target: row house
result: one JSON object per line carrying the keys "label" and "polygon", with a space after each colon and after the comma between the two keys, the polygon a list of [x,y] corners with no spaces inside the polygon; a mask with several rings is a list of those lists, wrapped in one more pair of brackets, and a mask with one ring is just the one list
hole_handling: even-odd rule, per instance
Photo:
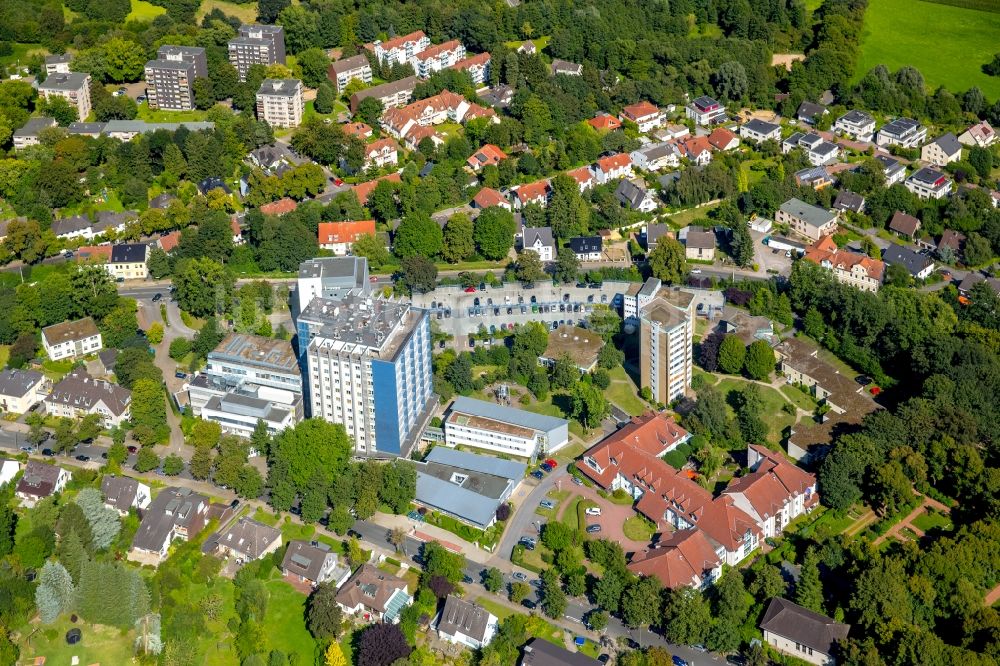
{"label": "row house", "polygon": [[914,148],[925,141],[927,133],[927,129],[911,118],[897,118],[879,129],[876,136],[876,143],[880,146],[887,146],[896,145],[906,148]]}
{"label": "row house", "polygon": [[448,67],[456,71],[464,71],[468,73],[474,85],[479,86],[486,84],[490,77],[491,65],[491,53],[485,52],[461,59]]}
{"label": "row house", "polygon": [[443,43],[429,47],[415,55],[411,62],[417,75],[423,78],[428,78],[435,72],[451,67],[465,58],[466,50],[463,44],[457,40],[450,40]]}
{"label": "row house", "polygon": [[833,126],[833,130],[841,134],[849,136],[859,141],[871,141],[874,133],[876,124],[874,117],[865,112],[857,110],[851,110],[837,119]]}
{"label": "row house", "polygon": [[881,285],[885,270],[885,265],[883,261],[869,257],[868,255],[839,248],[830,236],[825,236],[808,247],[804,255],[805,260],[818,264],[832,272],[837,281],[864,291],[877,292]]}
{"label": "row house", "polygon": [[418,126],[423,127],[449,122],[462,123],[477,117],[496,119],[495,111],[467,101],[460,95],[445,90],[437,95],[413,103],[401,108],[388,110],[383,113],[380,123],[387,133],[401,140],[407,139],[411,131]]}
{"label": "row house", "polygon": [[410,34],[392,38],[383,42],[378,40],[364,46],[373,52],[377,60],[383,65],[388,66],[405,64],[411,61],[415,56],[428,48],[431,44],[430,40],[423,31],[416,31]]}
{"label": "row house", "polygon": [[840,154],[840,150],[837,145],[824,139],[819,134],[814,132],[807,134],[796,132],[782,142],[782,153],[786,154],[799,147],[805,152],[808,162],[814,166],[821,166],[836,161]]}
{"label": "row house", "polygon": [[598,184],[604,184],[616,179],[625,178],[631,178],[633,175],[631,157],[625,153],[619,153],[614,155],[599,158],[595,164],[594,171],[596,178]]}
{"label": "row house", "polygon": [[581,194],[594,187],[596,183],[594,171],[588,166],[584,166],[566,172],[566,175],[576,182]]}
{"label": "row house", "polygon": [[620,114],[620,118],[623,122],[628,121],[636,124],[641,133],[647,133],[661,126],[665,120],[663,112],[657,107],[651,103],[645,100],[638,103],[625,106]]}
{"label": "row house", "polygon": [[658,171],[668,167],[678,167],[680,163],[680,152],[675,144],[668,142],[650,144],[633,151],[630,156],[635,168],[646,171]]}
{"label": "row house", "polygon": [[400,148],[397,142],[391,138],[383,138],[365,145],[363,168],[366,170],[373,167],[380,169],[390,165],[394,166],[398,164],[398,152]]}
{"label": "row house", "polygon": [[374,220],[358,220],[354,221],[320,222],[318,226],[318,244],[321,249],[332,251],[335,255],[342,256],[349,253],[354,242],[364,235],[376,235],[376,225]]}

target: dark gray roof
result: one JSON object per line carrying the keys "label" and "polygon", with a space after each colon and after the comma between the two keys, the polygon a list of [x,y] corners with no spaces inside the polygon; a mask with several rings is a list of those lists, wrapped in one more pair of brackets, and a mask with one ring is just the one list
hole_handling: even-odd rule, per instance
{"label": "dark gray roof", "polygon": [[554,58],[552,62],[551,69],[553,74],[575,74],[582,71],[582,65],[559,59]]}
{"label": "dark gray roof", "polygon": [[40,498],[50,496],[54,490],[61,471],[60,467],[43,463],[39,461],[29,460],[15,492]]}
{"label": "dark gray roof", "polygon": [[44,380],[44,375],[33,370],[29,370],[9,368],[0,372],[0,396],[11,396],[20,398],[26,394],[35,386]]}
{"label": "dark gray roof", "polygon": [[107,475],[102,478],[101,490],[105,497],[105,502],[120,511],[127,512],[134,503],[138,490],[139,485],[138,481],[130,477],[111,475]]}
{"label": "dark gray roof", "polygon": [[686,247],[700,249],[714,249],[716,246],[716,240],[714,232],[710,229],[706,229],[699,226],[690,226],[686,238]]}
{"label": "dark gray roof", "polygon": [[218,545],[242,554],[251,559],[257,559],[277,540],[281,540],[281,531],[277,529],[246,517],[243,517],[227,529],[216,534]]}
{"label": "dark gray roof", "polygon": [[842,116],[837,120],[843,120],[848,123],[856,125],[863,125],[874,121],[874,118],[868,113],[858,110],[851,110]]}
{"label": "dark gray roof", "polygon": [[942,178],[947,179],[946,175],[939,171],[928,167],[924,167],[911,175],[910,179],[929,187],[934,187]]}
{"label": "dark gray roof", "polygon": [[82,134],[80,135],[101,134],[104,130],[107,123],[101,122],[78,122],[80,121],[71,123],[67,128],[68,134]]}
{"label": "dark gray roof", "polygon": [[757,118],[753,118],[744,125],[748,130],[765,135],[780,129],[780,125],[767,122]]}
{"label": "dark gray roof", "polygon": [[112,383],[92,378],[82,370],[76,370],[68,375],[61,381],[55,385],[44,401],[88,410],[101,401],[113,415],[120,416],[127,410],[131,402],[131,392],[127,389]]}
{"label": "dark gray roof", "polygon": [[170,487],[161,491],[149,506],[132,542],[132,547],[150,551],[159,551],[175,526],[189,527],[195,518],[199,504],[208,504],[207,498],[188,489]]}
{"label": "dark gray roof", "polygon": [[568,241],[569,248],[578,254],[587,254],[602,251],[603,245],[601,236],[588,236],[586,237],[573,237]]}
{"label": "dark gray roof", "polygon": [[36,136],[44,129],[56,126],[56,122],[53,118],[43,117],[35,117],[29,119],[23,126],[14,131],[13,137],[21,137]]}
{"label": "dark gray roof", "polygon": [[331,557],[335,559],[336,555],[330,551],[330,547],[326,543],[298,540],[292,540],[288,544],[282,563],[282,570],[303,577],[314,582],[318,582],[326,558]]}
{"label": "dark gray roof", "polygon": [[153,198],[149,203],[149,208],[165,209],[173,201],[178,199],[175,195],[168,193],[163,193]]}
{"label": "dark gray roof", "polygon": [[646,235],[646,242],[647,248],[657,243],[659,239],[672,229],[667,223],[652,223],[647,226]]}
{"label": "dark gray roof", "polygon": [[893,243],[883,251],[883,261],[890,265],[898,265],[902,266],[914,277],[929,266],[933,264],[931,258],[921,254],[903,246]]}
{"label": "dark gray roof", "polygon": [[881,165],[887,177],[905,168],[900,161],[888,155],[880,154],[876,154],[875,158]]}
{"label": "dark gray roof", "polygon": [[883,126],[879,131],[895,136],[901,136],[910,132],[918,130],[920,126],[918,122],[909,118],[898,118]]}
{"label": "dark gray roof", "polygon": [[62,54],[50,55],[45,56],[44,60],[45,64],[54,64],[67,63],[71,61],[72,57],[69,53]]}
{"label": "dark gray roof", "polygon": [[117,244],[112,247],[111,259],[111,263],[142,263],[146,261],[146,254],[148,250],[148,246],[140,243],[128,243],[126,244]]}
{"label": "dark gray roof", "polygon": [[53,220],[51,224],[51,230],[57,237],[66,234],[70,234],[80,232],[90,228],[93,224],[86,216],[80,215]]}
{"label": "dark gray roof", "polygon": [[277,97],[294,97],[301,92],[301,82],[297,79],[265,79],[261,84],[257,92],[258,95],[263,95]]}
{"label": "dark gray roof", "polygon": [[855,212],[860,212],[864,209],[865,198],[859,194],[846,190],[841,190],[834,201],[833,208],[839,210],[843,210]]}
{"label": "dark gray roof", "polygon": [[698,108],[703,110],[713,106],[718,106],[719,102],[713,98],[706,96],[701,96],[694,99],[692,103]]}
{"label": "dark gray roof", "polygon": [[595,659],[578,652],[571,652],[545,640],[533,637],[524,647],[523,654],[520,662],[521,666],[599,666],[600,662]]}
{"label": "dark gray roof", "polygon": [[960,152],[963,149],[961,144],[953,133],[949,132],[937,138],[934,142],[937,145],[943,150],[946,155],[950,156]]}
{"label": "dark gray roof", "polygon": [[48,75],[45,81],[38,86],[38,90],[76,91],[83,87],[90,74],[83,73],[70,72],[68,73],[55,73]]}
{"label": "dark gray roof", "polygon": [[800,105],[797,111],[797,117],[804,119],[814,120],[816,116],[819,116],[826,112],[826,107],[822,105],[807,101],[803,101]]}
{"label": "dark gray roof", "polygon": [[[466,470],[485,473],[515,481],[520,481],[524,476],[527,467],[522,463],[458,450],[445,447],[434,447],[428,454],[425,461],[462,468]],[[547,418],[564,423],[563,419],[556,419],[552,417],[542,417]],[[557,426],[563,424],[557,422]]]}
{"label": "dark gray roof", "polygon": [[501,499],[522,479],[527,468],[524,464],[452,449],[441,445],[433,448],[425,461],[417,464],[416,501],[422,504],[447,513],[483,528],[492,522]]}
{"label": "dark gray roof", "polygon": [[366,56],[362,54],[356,55],[336,61],[330,64],[329,69],[335,73],[339,73],[349,71],[369,65],[369,62]]}
{"label": "dark gray roof", "polygon": [[[453,636],[458,633],[471,637],[481,642],[485,640],[486,635],[491,619],[491,614],[479,605],[450,594],[446,599],[437,627],[438,632]],[[493,615],[494,622],[497,619]]]}
{"label": "dark gray roof", "polygon": [[821,227],[836,216],[827,210],[804,202],[796,198],[792,198],[781,205],[779,208],[786,213],[803,220],[807,223],[817,227]]}
{"label": "dark gray roof", "polygon": [[231,194],[231,190],[221,178],[217,177],[210,177],[200,181],[197,185],[199,191],[205,194],[214,189],[222,189],[227,194]]}
{"label": "dark gray roof", "polygon": [[527,249],[536,244],[536,240],[540,240],[543,246],[551,246],[555,245],[551,227],[525,227],[523,231],[523,247]]}
{"label": "dark gray roof", "polygon": [[889,225],[889,229],[912,237],[920,227],[920,221],[916,218],[908,214],[901,211],[896,211],[890,221]]}
{"label": "dark gray roof", "polygon": [[627,206],[632,209],[637,209],[641,204],[647,195],[647,191],[643,188],[638,186],[632,182],[627,180],[621,180],[617,188],[615,194],[620,203]]}
{"label": "dark gray roof", "polygon": [[818,181],[825,182],[830,180],[829,174],[825,168],[821,166],[809,167],[795,172],[794,176],[800,184],[811,184]]}
{"label": "dark gray roof", "polygon": [[761,630],[773,633],[826,655],[830,655],[836,642],[847,638],[851,627],[779,597],[771,599],[760,625]]}

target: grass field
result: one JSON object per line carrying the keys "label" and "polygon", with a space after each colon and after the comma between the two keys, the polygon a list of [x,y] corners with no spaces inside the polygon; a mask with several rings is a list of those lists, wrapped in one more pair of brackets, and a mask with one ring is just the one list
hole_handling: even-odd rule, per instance
{"label": "grass field", "polygon": [[708,213],[720,204],[715,203],[698,208],[687,209],[674,214],[669,215],[664,221],[679,229],[689,225],[696,220],[708,217]]}
{"label": "grass field", "polygon": [[926,532],[939,527],[949,529],[953,526],[949,517],[937,511],[929,510],[918,516],[911,521],[914,526]]}
{"label": "grass field", "polygon": [[298,592],[287,583],[281,580],[271,580],[266,585],[270,594],[264,626],[268,628],[267,632],[269,648],[280,650],[287,655],[298,654],[297,663],[306,664],[311,663],[315,660],[316,642],[305,626],[304,618],[305,614],[306,596]]}
{"label": "grass field", "polygon": [[154,5],[144,0],[131,0],[131,11],[125,21],[142,21],[146,22],[151,21],[160,15],[166,13],[166,9],[162,7]]}
{"label": "grass field", "polygon": [[623,531],[625,536],[634,541],[649,541],[656,530],[655,526],[647,519],[639,515],[635,515],[627,519],[623,524]]}
{"label": "grass field", "polygon": [[257,7],[257,3],[239,4],[222,0],[203,0],[199,9],[196,15],[197,22],[200,23],[203,17],[215,9],[219,9],[228,15],[238,18],[245,23],[253,23],[256,21]]}
{"label": "grass field", "polygon": [[35,43],[27,43],[11,42],[12,54],[5,56],[0,56],[0,66],[5,66],[13,64],[19,61],[23,61],[27,55],[34,53],[47,54],[48,52],[41,44]]}
{"label": "grass field", "polygon": [[146,102],[144,102],[138,105],[138,111],[136,119],[148,122],[186,122],[205,121],[208,112],[196,109],[189,111],[169,111],[151,110]]}
{"label": "grass field", "polygon": [[929,88],[943,85],[956,94],[977,85],[990,101],[1000,99],[1000,77],[989,77],[981,71],[981,66],[989,61],[1000,48],[1000,14],[912,0],[870,0],[865,19],[864,33],[855,78],[859,79],[874,66],[885,63],[893,71],[904,65],[912,65],[921,71]]}
{"label": "grass field", "polygon": [[[132,639],[134,635],[133,631],[124,632],[114,627],[88,624],[84,622],[71,623],[67,614],[55,623],[36,632],[26,644],[22,642],[21,649],[22,657],[45,657],[48,664],[70,664],[74,657],[78,657],[81,664],[103,663],[112,664],[123,664],[130,663],[132,659]],[[65,640],[65,633],[74,626],[81,629],[83,636],[81,642],[73,646],[68,645]]]}
{"label": "grass field", "polygon": [[633,416],[639,415],[645,412],[649,407],[638,396],[638,391],[635,385],[622,366],[618,366],[609,372],[612,382],[606,392],[606,397],[613,403]]}
{"label": "grass field", "polygon": [[[782,409],[788,401],[782,393],[771,387],[758,385],[763,405],[761,417],[769,427],[768,441],[772,443],[780,443],[783,430],[794,422],[794,418]],[[726,398],[733,391],[739,390],[746,386],[747,380],[736,377],[723,377],[715,386]]]}

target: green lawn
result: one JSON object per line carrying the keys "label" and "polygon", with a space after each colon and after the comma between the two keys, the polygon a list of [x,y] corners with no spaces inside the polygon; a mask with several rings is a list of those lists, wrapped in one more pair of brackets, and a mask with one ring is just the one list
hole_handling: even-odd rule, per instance
{"label": "green lawn", "polygon": [[618,366],[609,372],[612,382],[605,394],[609,401],[613,403],[631,415],[636,416],[645,412],[649,407],[638,396],[638,391],[635,385],[622,366]]}
{"label": "green lawn", "polygon": [[676,228],[683,228],[695,221],[703,218],[707,218],[709,212],[719,206],[718,202],[698,208],[690,208],[668,216],[665,221]]}
{"label": "green lawn", "polygon": [[[546,48],[550,40],[550,36],[544,36],[532,40],[536,48],[539,52]],[[520,46],[523,40],[517,40],[504,43],[509,48],[516,48]]]}
{"label": "green lawn", "polygon": [[801,409],[812,412],[818,404],[814,398],[797,387],[793,385],[786,385],[781,388],[781,393],[791,402]]}
{"label": "green lawn", "polygon": [[136,119],[148,122],[187,122],[204,121],[207,117],[206,111],[196,109],[188,111],[173,111],[151,110],[146,101],[138,105],[138,111]]}
{"label": "green lawn", "polygon": [[43,374],[54,382],[58,381],[72,370],[75,361],[71,358],[58,361],[46,360],[42,362]]}
{"label": "green lawn", "polygon": [[[761,417],[769,426],[769,441],[773,443],[779,443],[784,429],[795,422],[795,418],[783,411],[782,407],[788,402],[783,394],[770,386],[757,385],[760,390],[763,406]],[[742,378],[734,377],[724,377],[716,384],[716,388],[726,396],[733,391],[742,389],[748,382]]]}
{"label": "green lawn", "polygon": [[639,515],[635,515],[627,519],[623,524],[623,531],[625,536],[634,541],[639,541],[648,542],[656,530],[655,526],[647,519]]}
{"label": "green lawn", "polygon": [[0,66],[5,66],[13,64],[19,61],[23,61],[25,57],[33,53],[47,54],[48,50],[42,45],[38,43],[29,43],[11,42],[12,54],[0,57]]}
{"label": "green lawn", "polygon": [[487,596],[476,598],[475,602],[499,619],[502,620],[518,612]]}
{"label": "green lawn", "polygon": [[1000,99],[1000,78],[987,76],[981,69],[1000,48],[1000,14],[912,0],[870,0],[866,14],[861,50],[855,75],[856,81],[877,64],[884,64],[893,70],[905,65],[912,65],[921,71],[930,90],[941,84],[957,94],[977,85],[990,101]]}
{"label": "green lawn", "polygon": [[[134,636],[134,631],[123,632],[118,628],[101,625],[92,625],[81,621],[76,624],[71,623],[67,614],[51,625],[42,627],[27,640],[21,640],[21,654],[22,658],[46,657],[46,664],[70,664],[73,657],[79,657],[79,663],[85,665],[94,663],[111,664],[126,664],[131,662],[133,652],[132,643]],[[66,643],[65,633],[74,626],[82,630],[82,641],[72,647]]]}
{"label": "green lawn", "polygon": [[10,354],[10,345],[0,345],[0,367],[6,367]]}
{"label": "green lawn", "polygon": [[304,618],[307,597],[282,580],[273,580],[266,583],[270,594],[264,626],[267,632],[269,648],[280,650],[287,655],[298,654],[298,663],[304,664],[314,663],[317,644],[306,627]]}
{"label": "green lawn", "polygon": [[938,528],[951,529],[952,523],[949,517],[935,510],[929,510],[911,521],[913,525],[925,532]]}
{"label": "green lawn", "polygon": [[166,13],[166,9],[162,7],[154,5],[144,0],[131,0],[131,11],[125,21],[139,21],[150,22],[158,16],[162,14]]}
{"label": "green lawn", "polygon": [[253,23],[256,21],[257,7],[257,3],[251,3],[239,4],[222,0],[202,0],[201,5],[196,15],[196,21],[200,24],[203,17],[215,9],[219,9],[229,16],[233,16],[238,18],[244,23]]}

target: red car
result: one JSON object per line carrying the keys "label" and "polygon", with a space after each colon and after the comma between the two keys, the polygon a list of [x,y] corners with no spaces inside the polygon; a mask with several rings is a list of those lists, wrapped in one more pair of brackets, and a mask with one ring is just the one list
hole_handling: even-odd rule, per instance
{"label": "red car", "polygon": [[476,293],[476,289],[473,287],[468,287],[464,289],[465,293]]}
{"label": "red car", "polygon": [[544,462],[548,465],[553,468],[557,468],[558,464],[554,459],[546,459]]}

